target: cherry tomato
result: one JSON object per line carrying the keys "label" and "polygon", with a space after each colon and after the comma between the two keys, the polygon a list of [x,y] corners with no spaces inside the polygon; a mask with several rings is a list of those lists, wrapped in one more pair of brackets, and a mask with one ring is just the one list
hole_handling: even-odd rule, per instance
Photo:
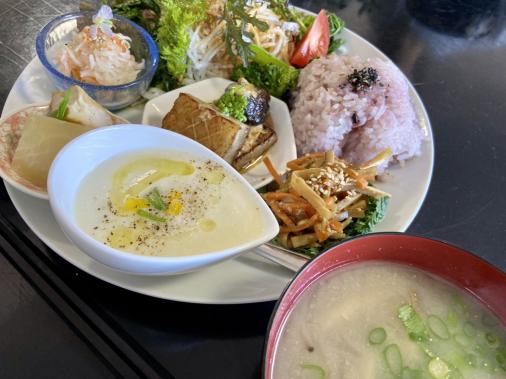
{"label": "cherry tomato", "polygon": [[290,62],[293,66],[300,67],[304,67],[313,59],[317,57],[326,56],[327,54],[330,40],[328,19],[325,11],[321,10],[310,28],[296,47],[291,59]]}

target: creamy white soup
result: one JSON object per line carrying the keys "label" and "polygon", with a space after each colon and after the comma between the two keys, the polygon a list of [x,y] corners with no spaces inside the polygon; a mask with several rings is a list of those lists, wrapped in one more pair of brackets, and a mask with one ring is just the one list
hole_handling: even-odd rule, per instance
{"label": "creamy white soup", "polygon": [[364,379],[384,378],[409,379],[493,379],[506,378],[506,334],[496,317],[466,293],[443,281],[416,269],[401,265],[386,263],[364,263],[336,270],[315,283],[302,295],[283,328],[275,353],[273,379],[315,378]]}
{"label": "creamy white soup", "polygon": [[256,203],[245,187],[221,166],[214,162],[181,152],[141,152],[115,157],[105,162],[84,179],[76,197],[75,215],[78,225],[95,239],[114,248],[141,255],[178,256],[200,254],[232,247],[260,236],[265,227],[264,220]]}

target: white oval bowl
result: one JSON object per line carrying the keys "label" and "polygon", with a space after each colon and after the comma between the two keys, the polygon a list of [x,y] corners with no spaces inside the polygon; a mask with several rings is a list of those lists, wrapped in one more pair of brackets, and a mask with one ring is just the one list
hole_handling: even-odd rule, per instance
{"label": "white oval bowl", "polygon": [[[191,139],[169,131],[154,127],[130,124],[102,128],[91,131],[73,140],[62,149],[53,162],[48,176],[48,191],[50,204],[56,219],[62,230],[71,241],[92,258],[114,269],[132,274],[149,275],[176,274],[191,271],[223,261],[264,243],[276,236],[279,230],[278,222],[263,200],[244,178],[219,156]],[[245,188],[264,218],[265,230],[255,239],[230,248],[197,255],[173,257],[161,256],[145,256],[126,252],[109,247],[93,238],[78,226],[74,214],[77,193],[84,178],[104,162],[116,156],[131,152],[157,150],[161,149],[183,151],[205,159],[209,159],[225,168],[228,174],[240,182]]]}

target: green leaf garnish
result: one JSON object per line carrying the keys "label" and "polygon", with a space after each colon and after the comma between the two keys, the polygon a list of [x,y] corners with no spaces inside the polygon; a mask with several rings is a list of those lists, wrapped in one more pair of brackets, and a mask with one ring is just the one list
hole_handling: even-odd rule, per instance
{"label": "green leaf garnish", "polygon": [[64,120],[71,94],[71,88],[69,88],[65,93],[65,94],[62,101],[59,106],[55,116],[54,117],[60,120]]}
{"label": "green leaf garnish", "polygon": [[385,329],[381,327],[377,327],[370,331],[368,339],[369,339],[369,343],[373,345],[377,345],[382,344],[385,340],[387,336]]}
{"label": "green leaf garnish", "polygon": [[400,377],[403,367],[402,354],[401,356],[400,350],[397,344],[389,344],[383,351],[384,359],[388,368],[391,372],[396,378]]}
{"label": "green leaf garnish", "polygon": [[407,304],[400,307],[398,311],[398,317],[402,322],[410,338],[414,341],[422,342],[423,341],[427,341],[429,337],[426,325],[425,324],[420,316],[415,310],[411,304]]}
{"label": "green leaf garnish", "polygon": [[378,199],[371,197],[367,197],[367,207],[364,218],[356,219],[345,228],[346,235],[351,236],[356,236],[366,234],[371,232],[376,224],[380,222],[384,218],[389,200],[389,198],[385,197]]}
{"label": "green leaf garnish", "polygon": [[253,34],[247,31],[248,24],[253,26],[264,32],[268,31],[269,24],[256,18],[255,16],[250,16],[248,13],[249,6],[247,0],[226,0],[223,13],[223,19],[226,24],[224,35],[226,44],[226,51],[233,61],[240,57],[243,66],[246,67],[249,65],[249,61],[254,55],[250,48],[251,41],[253,41]]}
{"label": "green leaf garnish", "polygon": [[165,211],[167,208],[167,206],[163,200],[157,188],[155,188],[147,197],[148,202],[149,201],[150,205],[156,209],[161,211]]}
{"label": "green leaf garnish", "polygon": [[327,12],[328,24],[329,22],[330,41],[328,51],[328,55],[335,51],[345,43],[344,39],[338,37],[343,30],[345,25],[343,20],[336,15],[335,13]]}
{"label": "green leaf garnish", "polygon": [[154,214],[143,209],[138,209],[136,213],[140,216],[144,218],[148,219],[155,222],[159,222],[162,223],[167,221],[166,218],[161,217]]}

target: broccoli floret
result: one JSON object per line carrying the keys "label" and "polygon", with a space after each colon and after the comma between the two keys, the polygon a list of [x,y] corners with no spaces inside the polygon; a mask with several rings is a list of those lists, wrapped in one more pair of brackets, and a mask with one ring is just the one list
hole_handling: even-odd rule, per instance
{"label": "broccoli floret", "polygon": [[248,106],[248,98],[245,96],[243,94],[239,87],[233,86],[228,89],[216,103],[216,105],[221,112],[226,115],[236,119],[241,122],[246,122],[247,118],[245,114],[246,107]]}
{"label": "broccoli floret", "polygon": [[262,88],[258,88],[250,83],[245,78],[240,78],[237,83],[232,84],[227,88],[225,94],[215,103],[221,112],[249,125],[255,126],[265,122],[269,109],[270,96],[266,90]]}
{"label": "broccoli floret", "polygon": [[264,88],[268,91],[270,95],[277,97],[281,97],[289,90],[294,88],[298,82],[299,71],[291,65],[287,64],[272,56],[262,48],[252,44],[250,48],[255,54],[255,56],[248,66],[236,66],[233,71],[232,75],[232,79],[237,80],[242,77],[246,79],[251,83],[260,88]]}

